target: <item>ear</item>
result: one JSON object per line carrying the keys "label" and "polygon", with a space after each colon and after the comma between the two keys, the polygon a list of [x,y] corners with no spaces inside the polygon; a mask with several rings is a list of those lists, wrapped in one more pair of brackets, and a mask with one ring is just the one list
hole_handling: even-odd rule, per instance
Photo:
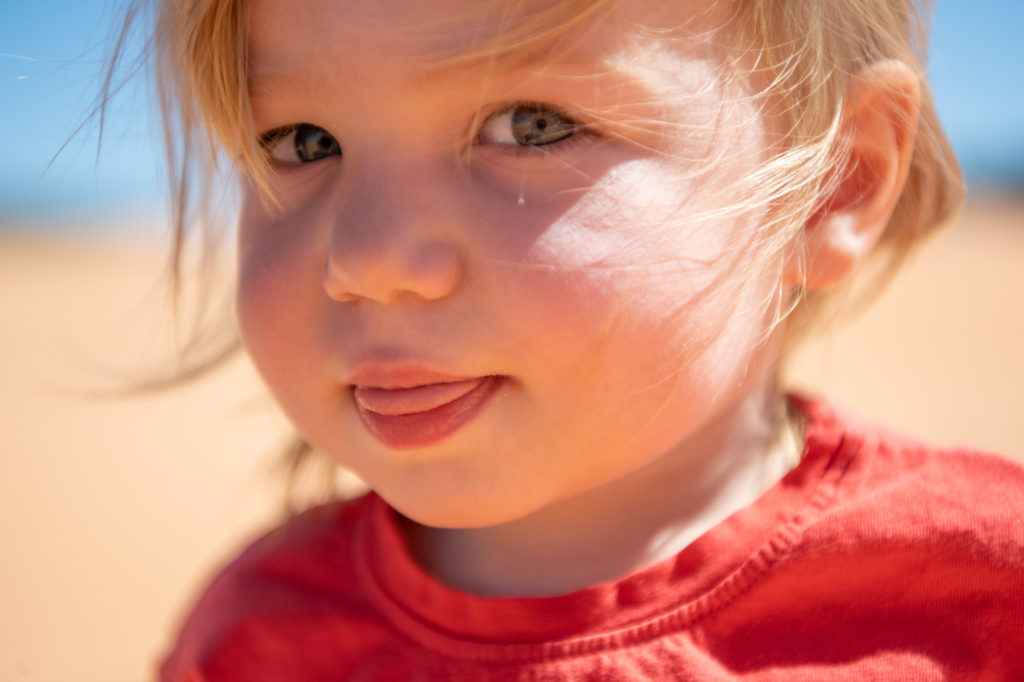
{"label": "ear", "polygon": [[845,162],[837,171],[843,175],[805,226],[802,242],[803,253],[792,255],[786,268],[786,280],[809,289],[825,289],[841,282],[871,250],[885,230],[905,183],[914,145],[920,102],[920,86],[914,71],[903,62],[888,60],[867,66],[852,77],[848,83],[843,107],[840,136],[849,149]]}

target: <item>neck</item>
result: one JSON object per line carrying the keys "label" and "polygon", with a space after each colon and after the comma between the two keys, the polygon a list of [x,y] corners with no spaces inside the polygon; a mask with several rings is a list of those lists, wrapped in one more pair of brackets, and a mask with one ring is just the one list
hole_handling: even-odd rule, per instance
{"label": "neck", "polygon": [[751,391],[702,431],[645,466],[621,478],[577,496],[552,504],[526,517],[496,526],[467,529],[437,529],[410,523],[409,532],[413,550],[427,570],[451,587],[483,596],[548,596],[562,594],[617,578],[672,556],[737,510],[750,504],[788,471],[795,457],[785,417],[784,400],[770,381],[757,390]]}

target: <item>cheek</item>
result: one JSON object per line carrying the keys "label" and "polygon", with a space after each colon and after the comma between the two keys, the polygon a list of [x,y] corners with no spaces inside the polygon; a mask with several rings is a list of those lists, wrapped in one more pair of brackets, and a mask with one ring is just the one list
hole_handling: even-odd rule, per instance
{"label": "cheek", "polygon": [[490,273],[493,288],[501,292],[501,319],[503,334],[512,348],[531,349],[520,355],[531,360],[543,383],[557,395],[557,387],[596,387],[587,394],[587,400],[607,399],[611,407],[613,395],[639,391],[672,375],[684,360],[706,316],[707,290],[715,276],[706,257],[714,246],[674,227],[680,193],[638,191],[639,187],[668,186],[667,182],[651,182],[650,168],[621,169],[603,186],[587,193],[539,232],[517,265],[495,258]]}
{"label": "cheek", "polygon": [[512,280],[505,310],[513,330],[521,330],[517,345],[531,348],[551,367],[559,368],[558,381],[577,386],[582,382],[613,387],[607,395],[606,412],[612,412],[623,394],[658,405],[678,383],[694,391],[713,390],[719,382],[733,383],[766,330],[764,301],[771,297],[769,278],[751,278],[752,249],[747,235],[757,228],[757,216],[723,219],[699,204],[692,184],[680,180],[672,170],[647,161],[621,165],[556,220],[532,243],[523,267],[507,273]]}
{"label": "cheek", "polygon": [[239,226],[238,257],[238,282],[236,304],[242,342],[267,384],[285,406],[299,389],[289,377],[303,376],[301,369],[303,354],[294,351],[311,343],[309,336],[315,329],[315,311],[307,293],[311,286],[319,286],[319,273],[310,269],[306,255],[308,250],[302,235],[289,220],[274,220],[264,212],[255,199],[244,203]]}
{"label": "cheek", "polygon": [[680,330],[691,322],[689,313],[708,306],[711,292],[726,265],[738,255],[731,252],[729,226],[698,219],[689,197],[690,185],[673,176],[671,171],[649,161],[621,164],[575,202],[549,221],[531,219],[544,225],[521,252],[507,259],[493,258],[499,277],[515,283],[506,287],[515,301],[512,309],[546,317],[554,327],[565,329],[568,336],[606,333],[619,327],[659,329],[665,322]]}

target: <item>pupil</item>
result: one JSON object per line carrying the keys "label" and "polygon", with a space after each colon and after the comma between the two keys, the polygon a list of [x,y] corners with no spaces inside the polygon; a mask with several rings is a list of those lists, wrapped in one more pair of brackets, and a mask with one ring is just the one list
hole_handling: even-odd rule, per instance
{"label": "pupil", "polygon": [[536,121],[536,126],[539,130],[543,130],[547,128],[548,123],[546,118],[541,118]]}

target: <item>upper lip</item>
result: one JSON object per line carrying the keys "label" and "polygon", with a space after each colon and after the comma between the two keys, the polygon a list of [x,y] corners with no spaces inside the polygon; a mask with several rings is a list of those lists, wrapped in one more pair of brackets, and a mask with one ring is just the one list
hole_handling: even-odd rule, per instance
{"label": "upper lip", "polygon": [[483,375],[467,375],[450,373],[412,364],[401,365],[379,365],[365,366],[354,371],[350,378],[350,385],[367,388],[398,389],[443,383],[447,383],[477,379]]}

